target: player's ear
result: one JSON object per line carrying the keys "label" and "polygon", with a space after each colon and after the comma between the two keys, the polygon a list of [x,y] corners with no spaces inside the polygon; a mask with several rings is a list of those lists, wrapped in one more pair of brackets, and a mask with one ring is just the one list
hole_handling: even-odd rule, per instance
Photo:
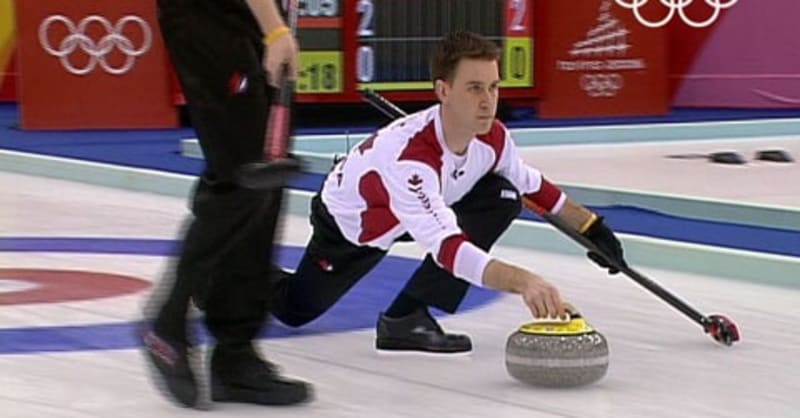
{"label": "player's ear", "polygon": [[445,102],[449,93],[449,87],[446,82],[447,81],[440,79],[436,79],[434,85],[435,93],[437,97],[440,102]]}

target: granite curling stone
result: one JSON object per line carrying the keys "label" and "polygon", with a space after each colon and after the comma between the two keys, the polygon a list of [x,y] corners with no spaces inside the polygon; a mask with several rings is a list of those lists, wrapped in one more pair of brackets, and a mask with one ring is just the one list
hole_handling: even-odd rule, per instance
{"label": "granite curling stone", "polygon": [[606,374],[609,364],[609,353],[607,341],[604,336],[589,326],[579,314],[572,314],[568,320],[554,321],[539,320],[522,326],[508,338],[506,348],[506,369],[511,376],[520,381],[535,386],[558,388],[578,387],[592,383],[600,379]]}

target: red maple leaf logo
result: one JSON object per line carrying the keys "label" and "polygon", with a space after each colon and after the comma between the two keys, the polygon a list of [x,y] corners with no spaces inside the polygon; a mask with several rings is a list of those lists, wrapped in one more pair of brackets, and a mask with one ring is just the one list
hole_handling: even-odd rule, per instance
{"label": "red maple leaf logo", "polygon": [[374,146],[374,142],[376,138],[377,134],[374,134],[368,138],[358,145],[358,149],[361,155],[362,155],[367,151],[371,149]]}

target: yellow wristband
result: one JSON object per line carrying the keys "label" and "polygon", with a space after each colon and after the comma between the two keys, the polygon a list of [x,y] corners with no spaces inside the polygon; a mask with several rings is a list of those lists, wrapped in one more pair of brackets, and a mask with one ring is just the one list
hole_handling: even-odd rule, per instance
{"label": "yellow wristband", "polygon": [[268,46],[275,42],[276,40],[290,32],[290,29],[286,26],[279,26],[268,33],[263,39],[263,43]]}
{"label": "yellow wristband", "polygon": [[579,229],[579,233],[583,234],[595,223],[598,218],[596,214],[592,212],[589,217],[582,225]]}

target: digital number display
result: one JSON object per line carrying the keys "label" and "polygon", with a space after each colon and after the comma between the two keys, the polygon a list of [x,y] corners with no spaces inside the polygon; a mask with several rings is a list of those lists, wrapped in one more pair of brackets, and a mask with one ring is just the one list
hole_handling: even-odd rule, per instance
{"label": "digital number display", "polygon": [[[402,92],[405,98],[422,97],[431,90],[429,59],[433,49],[446,33],[456,30],[471,30],[496,42],[501,49],[501,87],[511,87],[505,94],[529,98],[534,85],[533,14],[533,0],[298,0],[298,37],[301,50],[297,84],[297,99],[302,102],[324,101],[329,102],[351,102],[360,100],[359,90],[368,88],[389,93]],[[285,9],[288,0],[282,0]]]}
{"label": "digital number display", "polygon": [[339,51],[308,51],[300,53],[300,65],[296,87],[297,92],[302,93],[338,93],[343,91],[342,76],[342,53]]}
{"label": "digital number display", "polygon": [[532,87],[532,49],[530,19],[527,0],[357,0],[355,5],[359,20],[355,27],[358,43],[355,70],[359,89],[388,90],[419,90],[431,88],[428,58],[444,34],[456,30],[471,30],[497,42],[502,50],[501,69],[503,87]]}
{"label": "digital number display", "polygon": [[[296,90],[298,94],[339,93],[343,92],[343,25],[341,0],[298,0],[298,27],[297,36],[301,49]],[[283,0],[284,11],[287,6],[287,0]]]}

